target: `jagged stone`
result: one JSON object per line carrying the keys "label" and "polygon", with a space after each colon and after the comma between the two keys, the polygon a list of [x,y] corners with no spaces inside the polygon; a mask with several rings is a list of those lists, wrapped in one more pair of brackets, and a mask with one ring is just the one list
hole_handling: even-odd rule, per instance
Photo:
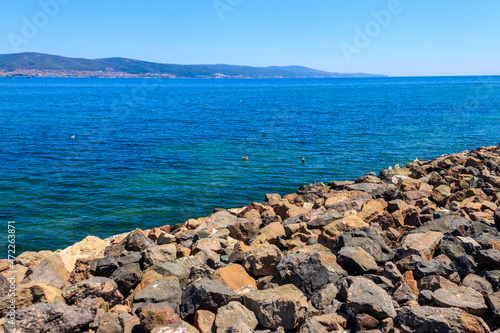
{"label": "jagged stone", "polygon": [[395,319],[397,326],[405,332],[410,333],[425,333],[429,332],[456,333],[469,332],[486,333],[490,332],[489,328],[481,318],[471,315],[458,308],[441,308],[426,306],[420,307],[403,307],[399,312]]}
{"label": "jagged stone", "polygon": [[266,328],[272,329],[276,329],[281,326],[287,330],[291,330],[297,327],[304,319],[307,313],[307,300],[300,290],[293,285],[287,284],[276,288],[258,291],[254,291],[247,293],[244,297],[245,306],[255,313],[260,325]]}

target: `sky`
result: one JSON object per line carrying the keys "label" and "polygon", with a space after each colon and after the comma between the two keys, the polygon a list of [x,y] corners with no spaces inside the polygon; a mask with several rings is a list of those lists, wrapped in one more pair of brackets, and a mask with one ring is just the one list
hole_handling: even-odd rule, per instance
{"label": "sky", "polygon": [[404,76],[481,75],[500,75],[500,0],[467,1],[461,0],[261,0],[151,0],[145,1],[119,0],[26,0],[20,1],[0,0],[0,53],[37,52],[84,58],[123,57],[165,63],[190,64],[214,64],[218,63],[255,66],[298,65],[335,72],[349,73],[360,72]]}

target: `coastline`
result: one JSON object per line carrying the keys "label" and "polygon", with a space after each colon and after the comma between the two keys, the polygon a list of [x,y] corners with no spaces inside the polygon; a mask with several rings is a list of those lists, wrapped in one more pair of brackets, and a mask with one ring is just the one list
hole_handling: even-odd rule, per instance
{"label": "coastline", "polygon": [[[369,174],[355,180],[303,185],[292,195],[266,194],[265,201],[227,210],[217,209],[209,216],[143,231],[139,229],[102,240],[91,236],[63,250],[21,253],[12,266],[2,259],[2,291],[11,271],[16,271],[16,297],[9,297],[2,292],[2,313],[7,315],[12,298],[18,306],[15,314],[17,328],[4,322],[5,332],[37,332],[35,323],[54,326],[54,331],[131,332],[137,326],[145,332],[170,332],[181,327],[187,332],[253,332],[319,332],[350,329],[363,330],[378,329],[383,332],[422,332],[423,328],[448,327],[450,332],[470,331],[487,332],[499,329],[500,299],[500,145],[438,157],[430,161],[415,161],[401,167],[382,170],[379,175]],[[49,324],[48,313],[61,313],[61,322]],[[80,320],[72,320],[78,312]],[[162,286],[157,293],[154,285]],[[238,322],[232,319],[237,312]]]}

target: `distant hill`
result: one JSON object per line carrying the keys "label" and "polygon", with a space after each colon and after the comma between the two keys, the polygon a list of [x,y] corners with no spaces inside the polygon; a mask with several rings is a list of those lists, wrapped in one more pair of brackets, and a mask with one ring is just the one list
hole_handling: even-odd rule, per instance
{"label": "distant hill", "polygon": [[306,78],[331,78],[354,77],[384,77],[385,75],[358,73],[334,73],[298,66],[281,66],[259,67],[220,64],[210,65],[185,65],[156,63],[124,58],[85,59],[81,58],[72,58],[53,55],[27,52],[28,53],[8,54],[0,55],[0,71],[11,72],[17,70],[46,70],[69,71],[91,71],[122,72],[132,74],[144,74],[148,73],[161,74],[168,74],[187,78],[224,76],[229,77],[244,77],[257,78],[261,77]]}

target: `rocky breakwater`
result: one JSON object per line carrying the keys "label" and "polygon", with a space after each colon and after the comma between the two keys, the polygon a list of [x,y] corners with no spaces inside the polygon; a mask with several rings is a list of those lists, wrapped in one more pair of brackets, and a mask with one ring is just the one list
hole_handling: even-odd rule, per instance
{"label": "rocky breakwater", "polygon": [[[3,320],[4,332],[96,332],[100,333],[137,332],[214,332],[218,333],[279,332],[500,332],[500,145],[440,157],[427,162],[415,161],[403,167],[384,170],[377,176],[370,174],[351,181],[336,181],[302,186],[294,195],[267,194],[264,201],[236,209],[217,209],[208,217],[189,220],[185,223],[131,232],[105,241],[91,236],[63,251],[24,252],[15,259],[18,282],[16,301],[18,307],[15,327]],[[1,311],[5,317],[9,299],[6,293],[8,282],[1,274]]]}

